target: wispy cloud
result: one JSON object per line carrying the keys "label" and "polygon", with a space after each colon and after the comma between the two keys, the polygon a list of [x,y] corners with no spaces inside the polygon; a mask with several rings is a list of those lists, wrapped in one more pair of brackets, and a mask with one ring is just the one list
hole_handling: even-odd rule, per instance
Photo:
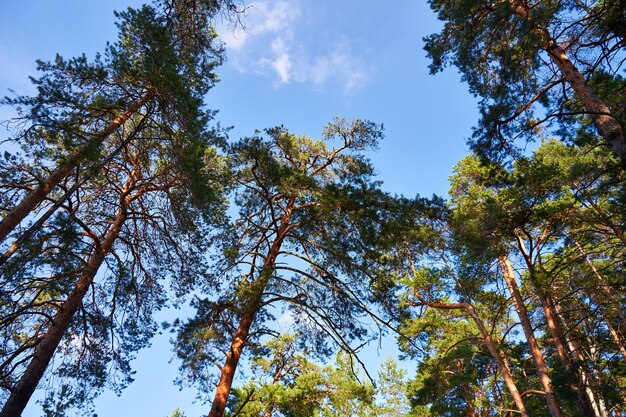
{"label": "wispy cloud", "polygon": [[281,38],[275,38],[271,44],[271,49],[274,54],[274,58],[271,60],[265,60],[269,65],[278,75],[282,83],[288,83],[292,76],[292,72],[293,68],[288,44]]}
{"label": "wispy cloud", "polygon": [[281,33],[290,32],[291,26],[300,16],[300,10],[288,0],[259,0],[250,3],[246,9],[242,17],[243,27],[239,25],[235,28],[223,27],[220,31],[220,36],[222,40],[227,46],[230,51],[236,52],[240,51],[250,43],[254,38],[261,39],[265,37]]}
{"label": "wispy cloud", "polygon": [[302,14],[296,0],[260,0],[251,4],[243,18],[245,28],[238,28],[234,30],[222,30],[222,40],[226,43],[231,63],[241,72],[254,72],[261,75],[274,77],[276,86],[294,83],[308,83],[321,90],[327,85],[340,86],[346,95],[363,88],[370,80],[373,72],[354,51],[353,42],[339,34],[334,42],[311,45],[299,40],[297,30],[301,23]]}

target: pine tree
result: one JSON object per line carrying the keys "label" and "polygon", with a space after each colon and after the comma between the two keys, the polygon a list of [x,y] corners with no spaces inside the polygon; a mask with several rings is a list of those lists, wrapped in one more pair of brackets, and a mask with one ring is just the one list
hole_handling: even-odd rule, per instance
{"label": "pine tree", "polygon": [[236,181],[239,185],[235,200],[240,209],[240,217],[225,237],[225,258],[218,265],[218,274],[234,284],[216,300],[198,299],[195,303],[197,316],[178,326],[179,332],[175,342],[185,378],[198,382],[202,391],[210,391],[210,364],[220,360],[215,353],[221,350],[226,357],[210,415],[214,417],[223,415],[237,367],[244,350],[254,348],[260,335],[274,333],[265,323],[271,318],[270,306],[285,306],[305,339],[312,341],[319,352],[327,352],[329,338],[350,352],[350,340],[363,337],[366,333],[360,319],[368,310],[369,283],[373,282],[378,260],[377,242],[382,230],[398,215],[393,207],[403,205],[379,190],[377,182],[372,181],[372,168],[360,152],[376,144],[381,135],[381,129],[371,122],[336,120],[324,129],[324,141],[294,135],[281,128],[267,130],[268,139],[258,136],[243,140],[233,146],[232,158],[236,168]]}
{"label": "pine tree", "polygon": [[[214,146],[221,142],[219,132],[207,126],[214,113],[203,108],[202,97],[215,80],[213,69],[219,62],[206,13],[199,10],[198,21],[177,20],[175,9],[148,7],[119,13],[120,41],[108,48],[106,59],[88,63],[84,57],[40,64],[47,74],[34,82],[40,87],[38,97],[20,97],[9,101],[31,109],[25,116],[30,125],[20,138],[29,157],[42,164],[42,178],[51,171],[54,184],[43,194],[37,180],[7,166],[2,179],[11,180],[17,171],[21,185],[6,183],[7,206],[25,190],[57,202],[43,215],[49,217],[27,232],[29,239],[18,239],[21,245],[10,248],[3,258],[3,318],[4,336],[1,367],[3,387],[11,391],[1,415],[20,414],[60,345],[67,351],[64,357],[77,362],[55,366],[54,372],[68,378],[78,377],[76,386],[64,383],[63,394],[78,400],[91,398],[84,392],[97,391],[108,381],[106,365],[113,361],[126,376],[118,384],[121,388],[131,380],[129,362],[133,352],[145,345],[154,330],[151,313],[163,304],[163,288],[156,276],[177,267],[180,280],[173,285],[182,294],[203,270],[198,248],[207,232],[203,225],[213,224],[222,217],[225,176]],[[60,241],[74,262],[66,262],[55,255]],[[110,351],[103,351],[97,340],[111,334]],[[90,290],[95,297],[92,305],[83,301]],[[118,108],[129,108],[121,118],[115,115]],[[45,161],[65,161],[49,169]],[[140,97],[137,106],[129,103],[133,96]],[[56,186],[60,196],[48,194]],[[104,272],[102,283],[95,279]]]}
{"label": "pine tree", "polygon": [[[52,62],[38,61],[38,68],[44,75],[32,79],[39,93],[34,97],[22,96],[4,99],[3,103],[17,108],[21,116],[13,122],[23,127],[13,140],[23,147],[28,156],[31,169],[20,169],[19,186],[5,183],[2,204],[4,213],[0,225],[0,242],[4,242],[23,220],[49,204],[48,196],[58,190],[58,185],[80,168],[85,176],[78,181],[87,181],[96,174],[102,162],[116,155],[133,139],[137,125],[130,120],[139,115],[172,130],[185,130],[189,135],[183,139],[193,141],[196,135],[200,135],[212,113],[202,108],[203,97],[216,80],[214,69],[221,61],[223,52],[215,40],[216,36],[208,21],[223,7],[234,11],[237,5],[227,0],[223,2],[197,1],[190,7],[183,6],[181,2],[165,1],[118,13],[119,41],[107,47],[104,55],[90,62],[83,56],[66,60],[59,56]],[[103,143],[115,132],[122,132],[127,138],[118,150],[109,148],[111,154],[102,154]],[[61,199],[55,208],[70,196],[62,194],[51,199]],[[52,216],[54,208],[43,216]],[[18,171],[14,166],[8,172]]]}
{"label": "pine tree", "polygon": [[623,120],[619,116],[619,107],[611,104],[611,94],[595,87],[590,81],[600,71],[615,77],[614,64],[619,62],[625,39],[610,28],[615,28],[615,22],[620,21],[619,2],[535,1],[498,1],[494,2],[431,0],[430,5],[444,23],[443,30],[426,38],[426,49],[432,60],[431,71],[436,72],[451,63],[459,68],[472,93],[480,97],[481,121],[475,130],[472,142],[473,149],[483,156],[495,159],[518,154],[513,141],[520,137],[533,141],[537,126],[547,121],[569,122],[572,114],[586,114],[606,144],[623,164],[626,156],[626,143]]}

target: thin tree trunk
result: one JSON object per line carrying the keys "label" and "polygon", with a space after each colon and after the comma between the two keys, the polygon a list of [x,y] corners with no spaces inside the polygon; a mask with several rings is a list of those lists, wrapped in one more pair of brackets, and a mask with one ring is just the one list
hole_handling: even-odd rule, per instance
{"label": "thin tree trunk", "polygon": [[93,136],[93,138],[80,150],[68,158],[68,160],[60,165],[37,187],[28,193],[0,222],[0,243],[4,241],[9,234],[18,226],[20,222],[30,214],[62,180],[68,176],[76,166],[86,159],[91,152],[99,147],[104,140],[119,128],[134,114],[144,105],[156,97],[156,89],[150,88],[142,98],[132,104],[128,109],[118,116],[101,131]]}
{"label": "thin tree trunk", "polygon": [[471,305],[467,304],[466,308],[479,328],[486,346],[497,365],[516,406],[522,417],[530,417],[530,415],[527,411],[521,395],[517,387],[504,353],[499,349],[482,321]]}
{"label": "thin tree trunk", "polygon": [[607,326],[612,338],[614,342],[617,346],[621,354],[626,362],[626,346],[622,342],[621,331],[619,334],[617,331],[612,325],[609,318],[605,314],[601,307],[600,311],[601,315]]}
{"label": "thin tree trunk", "polygon": [[275,239],[265,260],[262,268],[256,281],[250,283],[252,296],[247,302],[236,332],[233,338],[224,364],[221,369],[221,375],[208,417],[222,417],[224,413],[237,366],[246,343],[256,314],[261,307],[263,292],[275,269],[275,263],[286,234],[290,228],[290,222],[296,198],[290,198],[284,213]]}
{"label": "thin tree trunk", "polygon": [[615,223],[609,215],[602,210],[594,200],[579,183],[578,181],[572,181],[572,185],[576,190],[578,194],[582,196],[584,200],[589,206],[600,218],[603,223],[601,223],[610,229],[614,236],[618,238],[626,246],[626,237],[621,229],[621,227]]}
{"label": "thin tree trunk", "polygon": [[430,307],[447,310],[458,309],[463,309],[467,311],[477,326],[482,336],[482,340],[496,364],[501,374],[507,388],[512,397],[518,411],[522,417],[531,417],[526,408],[521,395],[516,385],[505,355],[497,346],[479,315],[475,311],[472,305],[468,303],[450,303],[430,302],[424,301],[418,294],[418,299],[424,304]]}
{"label": "thin tree trunk", "polygon": [[[579,406],[587,413],[599,417],[607,417],[606,409],[604,400],[599,392],[597,388],[598,384],[598,378],[585,366],[576,366],[576,374],[579,378],[579,384],[572,384],[579,395]],[[580,348],[572,336],[570,331],[565,338],[568,348],[571,353],[572,363],[577,362],[582,363],[585,359]],[[562,311],[559,304],[554,304],[557,315],[561,318],[563,317]],[[583,317],[582,322],[587,321]],[[564,321],[564,319],[559,320]]]}
{"label": "thin tree trunk", "polygon": [[537,281],[536,277],[536,273],[531,254],[529,254],[521,237],[517,236],[517,243],[521,253],[525,261],[531,283],[536,296],[539,300],[546,320],[546,323],[559,357],[564,366],[568,369],[571,367],[572,360],[564,343],[564,333],[560,322],[553,305],[548,302],[548,297],[541,286]]}
{"label": "thin tree trunk", "polygon": [[33,356],[24,373],[13,388],[8,399],[0,413],[0,417],[19,417],[22,413],[43,375],[60,343],[61,339],[66,333],[76,312],[80,308],[83,299],[92,284],[96,274],[117,238],[127,216],[124,196],[122,200],[120,209],[101,244],[96,243],[85,268],[78,279],[74,288],[62,305],[58,313],[54,316],[48,329],[34,350]]}
{"label": "thin tree trunk", "polygon": [[0,257],[0,266],[4,265],[14,253],[18,250],[27,242],[42,228],[45,223],[56,211],[60,207],[69,199],[71,195],[75,192],[85,183],[98,173],[100,169],[116,157],[121,151],[125,149],[128,144],[133,141],[137,133],[141,130],[140,127],[146,119],[145,114],[137,126],[135,127],[133,132],[128,135],[107,157],[96,166],[90,168],[87,172],[83,174],[81,179],[77,178],[75,183],[51,206],[27,230],[22,233]]}
{"label": "thin tree trunk", "polygon": [[535,336],[534,331],[530,322],[529,315],[518,287],[513,269],[508,258],[502,255],[498,260],[506,284],[513,298],[516,309],[536,367],[538,376],[543,389],[550,412],[553,417],[561,417],[561,412],[544,357]]}
{"label": "thin tree trunk", "polygon": [[66,191],[64,195],[58,200],[32,225],[20,236],[14,241],[11,245],[0,257],[0,266],[4,265],[14,253],[32,237],[35,233],[41,229],[44,224],[56,211],[64,202],[68,200],[70,195],[76,191],[82,184],[82,182],[76,182],[70,189]]}
{"label": "thin tree trunk", "polygon": [[[550,294],[545,292],[540,283],[537,282],[535,266],[520,237],[518,237],[517,242],[526,264],[532,286],[536,295],[540,302],[549,332],[563,367],[568,371],[572,369],[574,361],[571,355],[577,355],[577,352],[570,351],[568,348],[562,321],[558,313],[558,306],[551,298]],[[578,383],[572,382],[570,386],[573,392],[577,394],[579,408],[584,415],[590,417],[599,417],[597,411],[593,406],[595,399],[586,386],[581,387]],[[587,381],[585,378],[581,377],[578,381]],[[576,372],[580,377],[580,371]]]}
{"label": "thin tree trunk", "polygon": [[[615,306],[617,314],[620,320],[619,324],[619,328],[626,328],[626,316],[619,301],[615,300],[614,295],[609,289],[608,285],[594,265],[591,261],[582,247],[575,239],[574,242],[585,261],[591,270],[598,283],[598,285],[601,290],[604,297],[609,300],[612,306]],[[588,295],[592,300],[600,309],[606,323],[609,328],[614,329],[610,322],[610,321],[606,319],[606,310],[604,304],[597,301],[593,295],[589,293]],[[623,337],[617,337],[615,330],[611,330],[615,333],[614,339],[623,353],[626,352]]]}

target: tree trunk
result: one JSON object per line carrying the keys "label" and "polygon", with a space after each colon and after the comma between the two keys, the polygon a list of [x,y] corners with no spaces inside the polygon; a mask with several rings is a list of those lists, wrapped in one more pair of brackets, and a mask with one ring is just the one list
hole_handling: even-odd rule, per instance
{"label": "tree trunk", "polygon": [[[539,300],[543,311],[549,333],[563,367],[568,371],[572,369],[573,361],[571,354],[566,344],[566,340],[562,322],[558,314],[556,305],[551,299],[550,295],[545,293],[540,284],[536,281],[534,266],[530,260],[525,254],[528,270],[535,294]],[[578,383],[572,382],[570,386],[572,390],[577,394],[579,408],[586,417],[598,417],[589,405],[594,401],[589,396],[585,387],[580,387]]]}
{"label": "tree trunk", "polygon": [[430,307],[447,310],[456,309],[463,309],[467,311],[479,329],[484,343],[495,362],[503,378],[508,390],[512,397],[518,411],[522,417],[531,417],[526,408],[521,395],[516,385],[505,355],[497,346],[479,315],[475,311],[472,305],[468,303],[451,303],[427,302],[418,297],[422,303]]}
{"label": "tree trunk", "polygon": [[505,356],[497,347],[496,343],[491,337],[484,324],[471,305],[468,304],[466,308],[479,328],[483,338],[484,342],[495,361],[500,371],[511,396],[512,396],[516,406],[522,417],[530,417],[530,415],[526,409],[521,395],[516,385]]}
{"label": "tree trunk", "polygon": [[550,39],[548,46],[545,48],[551,59],[561,72],[564,78],[572,87],[576,95],[592,118],[599,134],[606,140],[615,155],[619,157],[623,164],[626,159],[626,142],[623,130],[618,120],[612,116],[611,111],[591,86],[588,85],[584,77],[573,64],[565,52],[554,39]]}
{"label": "tree trunk", "polygon": [[156,97],[156,89],[150,88],[142,98],[135,102],[124,112],[118,116],[101,131],[93,136],[83,148],[68,158],[68,160],[59,166],[36,188],[29,192],[0,222],[0,243],[4,241],[11,232],[18,226],[20,222],[30,214],[62,180],[68,176],[76,166],[86,159],[91,152],[99,147],[104,140],[119,128],[134,114],[144,105]]}
{"label": "tree trunk", "polygon": [[[576,355],[577,353],[569,350],[568,348],[562,321],[558,313],[558,306],[552,299],[550,294],[545,291],[541,284],[537,281],[536,274],[536,270],[531,256],[527,251],[522,239],[518,235],[517,243],[525,261],[529,275],[530,281],[533,287],[535,294],[539,300],[546,320],[546,324],[560,360],[564,368],[569,371],[573,366],[573,361],[572,354]],[[580,386],[579,383],[573,382],[569,386],[577,395],[579,408],[583,414],[588,417],[600,417],[592,405],[595,403],[595,398],[586,385]],[[579,381],[586,381],[578,371]]]}
{"label": "tree trunk", "polygon": [[[221,376],[216,391],[212,406],[208,416],[211,417],[221,417],[224,413],[229,394],[231,389],[236,369],[249,334],[250,329],[253,322],[256,309],[251,312],[243,315],[240,321],[239,326],[231,343],[230,349],[227,355],[225,363],[221,369]],[[256,301],[255,305],[250,305],[247,309],[258,308],[262,297],[255,295]]]}
{"label": "tree trunk", "polygon": [[[597,376],[585,366],[577,366],[576,370],[580,383],[576,386],[583,389],[585,393],[579,393],[579,403],[580,407],[585,409],[585,413],[593,415],[597,417],[607,417],[605,404],[604,400],[598,390]],[[573,338],[571,332],[567,333],[565,340],[574,360],[583,363],[585,359],[577,343]],[[562,318],[562,311],[557,303],[555,309],[557,314]],[[581,323],[588,319],[582,318]]]}
{"label": "tree trunk", "polygon": [[[591,261],[582,247],[575,239],[574,242],[586,263],[591,270],[598,283],[598,287],[602,290],[602,294],[611,305],[615,307],[619,320],[618,325],[618,329],[626,328],[626,315],[625,315],[622,307],[622,303],[615,299],[614,294],[609,290],[609,286]],[[604,303],[599,302],[590,290],[587,294],[593,303],[597,305],[609,329],[613,339],[626,360],[626,346],[625,346],[623,334],[617,332],[607,316],[608,312]]]}
{"label": "tree trunk", "polygon": [[34,350],[33,356],[24,373],[13,388],[7,401],[0,413],[0,417],[19,417],[22,413],[42,377],[62,339],[69,327],[76,312],[80,307],[83,299],[93,282],[95,276],[106,256],[110,251],[119,234],[127,215],[124,201],[100,246],[97,241],[85,268],[78,279],[73,290],[62,304],[58,313],[54,316],[48,329]]}
{"label": "tree trunk", "polygon": [[[566,82],[570,84],[586,111],[590,114],[599,133],[607,142],[615,155],[619,157],[623,166],[626,162],[626,140],[623,129],[608,107],[592,87],[588,85],[583,75],[571,61],[566,53],[552,37],[545,27],[537,27],[543,34],[545,41],[543,48],[548,54],[551,60],[558,68]],[[527,21],[531,20],[529,5],[522,1],[508,0],[515,14]]]}
{"label": "tree trunk", "polygon": [[535,336],[533,328],[530,322],[529,315],[518,287],[513,269],[508,258],[502,255],[498,260],[506,284],[513,298],[515,306],[517,312],[536,367],[538,376],[543,389],[550,412],[553,417],[561,417],[561,411],[556,396],[554,392],[552,383],[544,357]]}
{"label": "tree trunk", "polygon": [[222,417],[224,413],[237,366],[246,343],[256,314],[260,308],[264,290],[275,269],[275,263],[286,234],[290,228],[289,224],[296,198],[291,198],[287,205],[279,226],[276,237],[270,249],[257,279],[250,284],[252,296],[246,303],[239,325],[232,340],[225,362],[221,369],[221,375],[208,417]]}

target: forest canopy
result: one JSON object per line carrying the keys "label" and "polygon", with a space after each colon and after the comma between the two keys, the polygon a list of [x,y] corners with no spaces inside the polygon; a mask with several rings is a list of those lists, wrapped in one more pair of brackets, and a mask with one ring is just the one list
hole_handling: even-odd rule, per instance
{"label": "forest canopy", "polygon": [[[294,42],[294,22],[306,12],[291,10],[289,1],[159,0],[122,9],[114,13],[116,35],[98,52],[38,61],[29,94],[10,91],[0,104],[12,112],[0,144],[0,417],[92,415],[103,413],[98,398],[110,391],[120,396],[143,371],[135,359],[145,354],[154,370],[169,366],[151,359],[152,342],[167,335],[176,375],[171,390],[192,388],[204,415],[221,416],[414,416],[619,417],[626,413],[626,6],[625,1],[429,0],[440,25],[421,40],[432,74],[457,69],[464,89],[476,98],[477,113],[466,153],[451,169],[448,192],[412,188],[411,178],[423,177],[426,184],[434,174],[415,162],[409,168],[407,193],[394,192],[376,157],[391,141],[404,140],[402,151],[389,156],[391,163],[418,152],[447,153],[443,139],[462,118],[441,108],[447,123],[429,135],[411,119],[412,133],[403,139],[390,134],[386,119],[370,109],[361,117],[330,116],[310,135],[298,123],[257,126],[236,138],[237,128],[269,110],[281,117],[318,120],[315,105],[294,105],[284,114],[268,104],[256,106],[254,115],[237,111],[234,127],[223,127],[219,96],[235,95],[219,82],[229,55],[245,80],[272,69],[283,85],[312,82],[319,97],[331,76],[343,80],[346,109],[363,96],[349,95],[376,74],[352,55],[348,40],[324,57],[310,60]],[[244,48],[259,48],[254,34],[274,36],[269,49],[276,59],[251,59],[257,71],[245,70]],[[400,100],[383,103],[393,111],[419,113]],[[178,404],[178,410],[163,408],[161,414],[182,417],[190,404]],[[288,91],[276,84],[265,89],[287,101]],[[385,358],[371,359],[375,349],[391,353]],[[389,96],[407,88],[389,85]],[[429,102],[424,91],[407,92]],[[449,139],[462,146],[463,136]]]}

